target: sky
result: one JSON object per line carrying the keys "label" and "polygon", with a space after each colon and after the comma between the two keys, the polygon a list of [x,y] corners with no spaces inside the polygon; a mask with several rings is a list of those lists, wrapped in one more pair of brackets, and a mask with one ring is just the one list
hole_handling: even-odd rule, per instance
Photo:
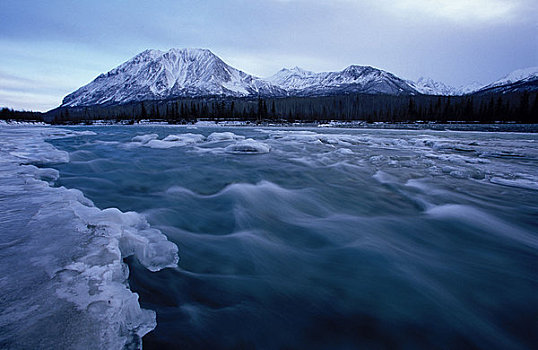
{"label": "sky", "polygon": [[486,84],[498,79],[514,70],[538,65],[538,0],[240,0],[154,0],[150,1],[134,0],[0,0],[0,106],[18,109],[46,111],[59,106],[64,96],[148,48],[164,50],[187,47],[208,48],[229,64],[248,73],[263,77],[272,75],[284,67],[299,67],[317,72],[341,70],[352,64],[369,65],[386,70],[402,78],[415,80],[423,76],[455,86],[479,83]]}

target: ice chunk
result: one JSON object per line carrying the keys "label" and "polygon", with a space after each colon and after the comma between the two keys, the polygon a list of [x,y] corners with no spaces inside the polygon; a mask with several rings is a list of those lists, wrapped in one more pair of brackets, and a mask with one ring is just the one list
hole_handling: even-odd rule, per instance
{"label": "ice chunk", "polygon": [[205,138],[203,135],[198,134],[186,133],[187,134],[169,135],[163,139],[163,141],[172,142],[181,142],[186,144],[202,142]]}
{"label": "ice chunk", "polygon": [[147,134],[145,135],[139,135],[132,138],[133,143],[134,142],[138,142],[142,144],[145,144],[152,140],[154,140],[158,138],[158,135],[156,134]]}
{"label": "ice chunk", "polygon": [[154,139],[147,142],[144,146],[152,148],[161,149],[166,149],[174,147],[179,147],[197,143],[201,142],[206,138],[202,135],[198,134],[187,133],[185,134],[173,135],[169,135],[162,140]]}
{"label": "ice chunk", "polygon": [[228,146],[224,149],[227,153],[238,154],[261,154],[270,152],[270,148],[268,145],[258,141],[254,140],[250,138],[245,140],[244,140]]}
{"label": "ice chunk", "polygon": [[351,149],[347,148],[340,148],[335,152],[338,153],[342,155],[353,155],[354,153]]}
{"label": "ice chunk", "polygon": [[242,140],[246,138],[243,136],[237,135],[231,132],[214,132],[207,137],[207,141],[225,141]]}

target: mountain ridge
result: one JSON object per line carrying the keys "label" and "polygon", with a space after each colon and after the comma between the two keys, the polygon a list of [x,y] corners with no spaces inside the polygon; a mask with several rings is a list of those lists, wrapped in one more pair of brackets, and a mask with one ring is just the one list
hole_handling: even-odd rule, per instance
{"label": "mountain ridge", "polygon": [[270,77],[262,78],[246,73],[229,65],[208,49],[193,48],[173,49],[166,51],[147,49],[121,64],[107,73],[101,74],[91,82],[64,97],[60,107],[76,107],[98,105],[116,105],[147,100],[161,100],[174,98],[219,96],[226,97],[309,97],[356,93],[396,95],[417,95],[421,94],[446,96],[471,94],[476,92],[493,90],[497,92],[502,90],[534,88],[533,79],[538,79],[538,67],[515,71],[491,84],[479,86],[478,84],[456,88],[429,78],[419,78],[416,82],[400,78],[389,72],[370,66],[351,65],[340,71],[315,73],[298,67],[282,69]]}

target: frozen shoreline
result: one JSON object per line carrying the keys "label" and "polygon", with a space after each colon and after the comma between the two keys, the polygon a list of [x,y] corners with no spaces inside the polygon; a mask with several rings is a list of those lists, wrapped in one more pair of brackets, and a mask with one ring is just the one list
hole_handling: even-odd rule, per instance
{"label": "frozen shoreline", "polygon": [[50,187],[60,174],[54,169],[33,166],[69,162],[69,155],[46,143],[45,139],[91,135],[90,131],[80,132],[50,127],[0,127],[0,230],[2,234],[0,245],[0,286],[3,295],[0,307],[0,347],[14,349],[37,348],[95,348],[120,349],[127,345],[141,347],[141,337],[156,327],[155,312],[140,308],[137,294],[129,290],[127,279],[129,272],[122,258],[134,254],[142,264],[151,271],[178,265],[177,247],[159,231],[150,227],[142,216],[133,212],[124,213],[114,208],[100,210],[78,190]]}
{"label": "frozen shoreline", "polygon": [[[400,130],[413,130],[452,131],[491,132],[532,133],[538,133],[538,124],[521,124],[506,122],[501,122],[490,124],[455,122],[440,123],[436,122],[402,123],[394,123],[382,122],[368,123],[364,121],[332,121],[328,123],[310,122],[279,123],[277,122],[263,122],[259,123],[247,121],[208,121],[204,120],[191,124],[170,124],[164,121],[158,121],[142,120],[137,123],[132,124],[127,121],[119,122],[107,120],[95,120],[90,124],[82,123],[61,125],[58,127],[85,126],[93,126],[144,125],[154,125],[176,127],[194,128],[201,127],[266,127],[301,128],[333,128],[337,129]],[[55,127],[52,125],[40,122],[33,123],[25,122],[7,122],[0,119],[0,126],[44,126]]]}

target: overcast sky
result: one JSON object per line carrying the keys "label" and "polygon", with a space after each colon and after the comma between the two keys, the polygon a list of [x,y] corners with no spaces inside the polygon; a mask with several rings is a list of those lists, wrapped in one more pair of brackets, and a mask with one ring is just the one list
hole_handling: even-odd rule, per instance
{"label": "overcast sky", "polygon": [[0,0],[0,106],[22,109],[46,111],[58,106],[64,96],[147,48],[166,50],[170,48],[196,47],[209,48],[227,63],[248,73],[260,76],[272,75],[281,68],[298,66],[313,71],[341,70],[352,64],[369,65],[389,71],[403,78],[414,79],[425,76],[456,86],[478,82],[486,84],[516,69],[538,65],[538,1],[534,0],[219,0],[198,1],[168,0],[95,0],[91,1],[33,0]]}

